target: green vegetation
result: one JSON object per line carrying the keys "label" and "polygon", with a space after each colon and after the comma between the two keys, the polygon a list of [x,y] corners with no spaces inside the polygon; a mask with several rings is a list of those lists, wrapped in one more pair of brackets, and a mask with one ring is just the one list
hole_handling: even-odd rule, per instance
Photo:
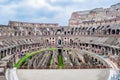
{"label": "green vegetation", "polygon": [[[21,58],[14,66],[17,68],[19,68],[22,64],[24,62],[31,56],[38,53],[48,50],[49,51],[53,51],[58,49],[56,48],[46,48],[44,49],[43,49],[31,52],[27,53],[26,54],[26,55]],[[62,55],[59,54],[58,57],[58,66],[60,69],[64,67],[63,62]],[[50,66],[53,62],[52,59],[51,61],[50,59]],[[63,50],[70,50],[68,48],[64,48]]]}
{"label": "green vegetation", "polygon": [[26,53],[26,55],[21,58],[15,65],[16,68],[19,68],[21,64],[27,60],[27,58],[28,58],[33,55],[47,50],[54,51],[52,50],[57,50],[57,48],[45,48],[47,49],[43,49],[32,52],[28,53]]}
{"label": "green vegetation", "polygon": [[63,62],[62,55],[59,54],[58,57],[58,68],[62,69],[64,66]]}

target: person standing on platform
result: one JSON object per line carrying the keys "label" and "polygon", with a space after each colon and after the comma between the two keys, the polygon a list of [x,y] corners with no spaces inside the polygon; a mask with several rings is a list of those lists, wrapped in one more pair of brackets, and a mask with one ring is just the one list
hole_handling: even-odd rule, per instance
{"label": "person standing on platform", "polygon": [[6,80],[19,80],[16,72],[16,68],[13,67],[13,62],[8,62],[7,65],[7,69],[5,74]]}

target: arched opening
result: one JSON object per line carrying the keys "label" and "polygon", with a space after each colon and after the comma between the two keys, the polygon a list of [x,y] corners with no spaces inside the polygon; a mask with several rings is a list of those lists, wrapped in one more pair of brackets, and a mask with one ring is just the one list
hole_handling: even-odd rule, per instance
{"label": "arched opening", "polygon": [[115,34],[115,30],[112,30],[112,34]]}
{"label": "arched opening", "polygon": [[28,35],[31,35],[31,32],[28,32]]}
{"label": "arched opening", "polygon": [[58,53],[61,54],[62,53],[62,49],[58,49]]}
{"label": "arched opening", "polygon": [[66,31],[64,33],[66,36]]}
{"label": "arched opening", "polygon": [[70,34],[70,31],[68,31],[68,34]]}
{"label": "arched opening", "polygon": [[81,26],[79,29],[80,32],[81,28]]}
{"label": "arched opening", "polygon": [[70,45],[72,45],[73,44],[73,40],[71,38],[70,40]]}
{"label": "arched opening", "polygon": [[88,35],[90,35],[90,31],[87,31]]}
{"label": "arched opening", "polygon": [[108,33],[110,36],[111,30],[111,29],[108,29]]}
{"label": "arched opening", "polygon": [[56,33],[57,34],[61,34],[61,29],[58,29]]}
{"label": "arched opening", "polygon": [[95,32],[95,28],[93,28],[92,30],[93,34]]}
{"label": "arched opening", "polygon": [[106,28],[109,28],[110,26],[111,25],[107,25]]}
{"label": "arched opening", "polygon": [[95,57],[95,62],[97,62],[98,61]]}
{"label": "arched opening", "polygon": [[61,48],[63,43],[62,42],[62,38],[59,36],[57,40],[57,45],[60,49]]}
{"label": "arched opening", "polygon": [[119,34],[120,30],[118,28],[116,31],[117,36]]}
{"label": "arched opening", "polygon": [[94,60],[93,56],[92,59],[91,57],[92,61]]}
{"label": "arched opening", "polygon": [[22,36],[25,36],[25,32],[23,30],[21,33]]}
{"label": "arched opening", "polygon": [[19,32],[18,35],[21,36],[21,32]]}
{"label": "arched opening", "polygon": [[62,43],[61,39],[58,40],[58,45],[61,45]]}
{"label": "arched opening", "polygon": [[73,35],[73,31],[71,31],[71,35]]}
{"label": "arched opening", "polygon": [[49,44],[49,40],[47,39],[46,38],[46,43]]}
{"label": "arched opening", "polygon": [[76,27],[75,30],[76,31],[79,29]]}
{"label": "arched opening", "polygon": [[10,49],[8,49],[8,56],[10,53]]}
{"label": "arched opening", "polygon": [[115,55],[115,49],[112,48],[112,54]]}
{"label": "arched opening", "polygon": [[5,57],[4,56],[4,52],[2,50],[1,52],[1,58]]}
{"label": "arched opening", "polygon": [[14,32],[14,36],[17,36],[17,32]]}

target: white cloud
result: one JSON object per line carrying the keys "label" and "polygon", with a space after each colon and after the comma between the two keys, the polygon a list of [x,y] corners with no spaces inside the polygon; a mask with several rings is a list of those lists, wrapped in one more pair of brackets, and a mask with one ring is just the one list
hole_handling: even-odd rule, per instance
{"label": "white cloud", "polygon": [[87,0],[70,0],[73,2],[85,2]]}
{"label": "white cloud", "polygon": [[67,2],[71,0],[49,0],[54,3],[55,2]]}
{"label": "white cloud", "polygon": [[48,6],[48,4],[44,2],[46,1],[44,0],[26,0],[25,3],[26,5],[36,8],[40,8],[46,6]]}
{"label": "white cloud", "polygon": [[55,2],[84,2],[86,0],[49,0],[54,3]]}
{"label": "white cloud", "polygon": [[18,6],[22,7],[23,6],[26,8],[30,8],[28,9],[32,8],[34,10],[32,11],[37,10],[38,10],[42,8],[43,9],[44,8],[48,10],[53,10],[54,11],[55,10],[56,11],[61,9],[61,7],[57,6],[55,7],[51,5],[47,2],[44,0],[22,0],[24,1],[20,2]]}
{"label": "white cloud", "polygon": [[5,15],[8,14],[14,14],[15,13],[14,9],[18,6],[14,5],[2,6],[4,5],[0,6],[0,11],[1,9],[0,15],[1,13]]}
{"label": "white cloud", "polygon": [[[60,25],[67,25],[67,22],[70,17],[71,13],[74,11],[78,11],[80,10],[93,8],[93,6],[91,8],[91,6],[94,2],[95,5],[99,4],[99,6],[102,5],[103,2],[107,2],[103,0],[93,0],[90,4],[91,0],[50,0],[50,2],[46,0],[19,0],[15,2],[13,0],[11,3],[5,4],[1,4],[9,1],[11,0],[0,0],[0,16],[1,14],[0,18],[4,18],[1,20],[0,19],[0,23],[3,22],[3,23],[8,21],[9,20],[16,20],[23,21],[27,20],[25,21],[42,22],[53,22],[57,23],[56,22],[60,23]],[[46,13],[50,13],[53,14],[51,13],[55,14],[50,18],[49,18],[48,14],[45,16],[41,16],[41,15],[43,11],[46,11]],[[60,3],[59,5],[54,5],[50,3],[59,3],[59,2],[64,3],[73,3],[72,5],[66,4],[68,5],[62,5],[61,7]],[[113,2],[117,2],[120,0],[116,0]],[[98,7],[96,6],[94,6],[94,7]],[[98,3],[100,2],[101,4]]]}
{"label": "white cloud", "polygon": [[9,0],[0,0],[0,3],[4,3]]}

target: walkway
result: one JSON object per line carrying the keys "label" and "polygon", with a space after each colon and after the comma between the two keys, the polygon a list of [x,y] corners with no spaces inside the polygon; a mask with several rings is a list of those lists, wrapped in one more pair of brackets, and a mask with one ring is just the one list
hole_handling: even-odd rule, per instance
{"label": "walkway", "polygon": [[110,67],[110,72],[108,80],[120,80],[120,74],[118,73],[119,69],[116,64],[111,61],[111,60],[107,58],[102,58],[110,65],[111,69]]}
{"label": "walkway", "polygon": [[45,70],[47,69],[43,70],[39,70],[35,69],[37,70],[33,69],[34,70],[29,69],[25,70],[27,69],[18,69],[17,71],[19,79],[20,80],[107,80],[109,75],[109,69],[59,69],[55,70],[57,69],[53,69]]}

